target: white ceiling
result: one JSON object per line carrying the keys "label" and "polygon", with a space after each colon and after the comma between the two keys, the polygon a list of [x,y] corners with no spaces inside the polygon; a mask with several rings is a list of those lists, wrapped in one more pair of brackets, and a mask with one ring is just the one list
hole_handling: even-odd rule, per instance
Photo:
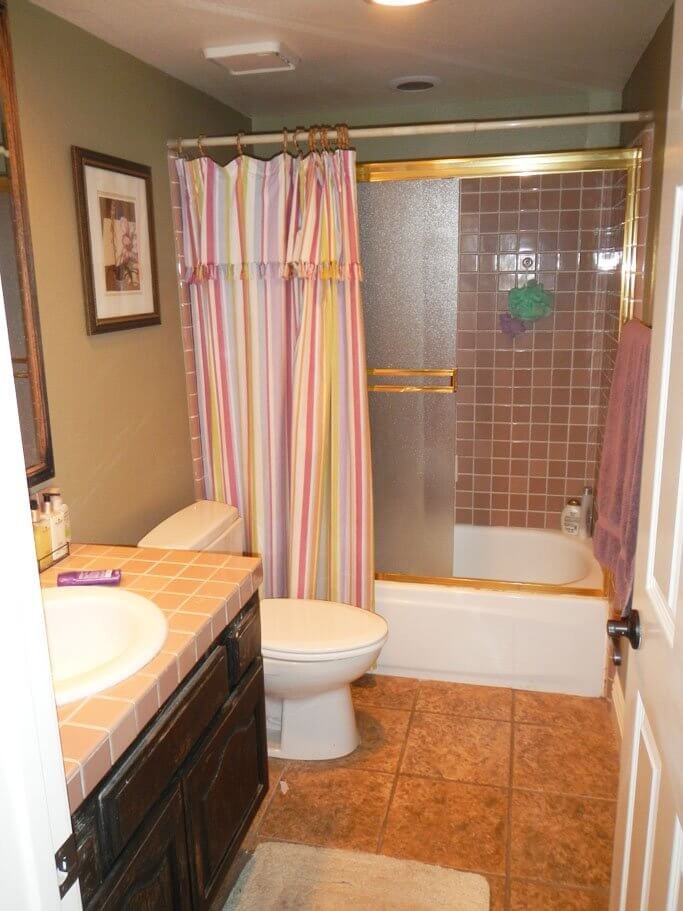
{"label": "white ceiling", "polygon": [[[597,90],[620,91],[672,0],[440,0],[405,10],[372,6],[362,0],[64,0],[34,0],[41,6],[150,64],[253,116],[293,113],[325,104],[334,107],[395,107],[398,93],[388,85],[394,77],[427,73],[441,78],[441,84],[427,95],[409,95],[413,102],[429,98],[430,103],[487,101],[544,96],[565,96]],[[235,77],[202,57],[203,46],[257,42],[278,39],[302,60],[295,72]]]}

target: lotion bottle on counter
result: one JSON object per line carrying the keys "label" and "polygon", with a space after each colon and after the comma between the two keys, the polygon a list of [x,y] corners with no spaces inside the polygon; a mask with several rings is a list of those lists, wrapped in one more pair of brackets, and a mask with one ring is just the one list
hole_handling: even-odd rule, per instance
{"label": "lotion bottle on counter", "polygon": [[46,569],[50,562],[51,546],[51,533],[49,524],[41,514],[37,498],[31,497],[30,502],[35,549],[40,571]]}

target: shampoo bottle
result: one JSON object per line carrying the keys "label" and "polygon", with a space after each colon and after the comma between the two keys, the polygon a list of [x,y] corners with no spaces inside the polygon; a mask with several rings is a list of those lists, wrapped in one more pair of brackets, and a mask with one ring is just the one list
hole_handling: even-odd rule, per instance
{"label": "shampoo bottle", "polygon": [[561,529],[563,533],[574,537],[578,536],[580,532],[581,512],[581,504],[579,498],[570,498],[564,508],[561,515]]}

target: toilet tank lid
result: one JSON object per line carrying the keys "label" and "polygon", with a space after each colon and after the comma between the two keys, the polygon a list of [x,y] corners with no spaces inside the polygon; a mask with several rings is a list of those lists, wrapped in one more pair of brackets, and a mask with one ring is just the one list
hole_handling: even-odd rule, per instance
{"label": "toilet tank lid", "polygon": [[204,500],[200,500],[177,512],[152,529],[139,543],[139,547],[154,547],[185,550],[201,550],[210,544],[236,522],[239,517],[236,507],[223,503]]}

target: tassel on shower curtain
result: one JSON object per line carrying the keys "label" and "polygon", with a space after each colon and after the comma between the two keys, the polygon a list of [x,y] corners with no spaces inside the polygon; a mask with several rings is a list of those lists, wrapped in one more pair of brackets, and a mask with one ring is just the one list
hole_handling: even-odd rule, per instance
{"label": "tassel on shower curtain", "polygon": [[355,154],[348,150],[314,153],[297,160],[284,153],[267,162],[241,155],[224,168],[207,158],[177,162],[183,206],[183,243],[191,296],[203,456],[208,498],[233,503],[246,519],[249,550],[263,555],[265,594],[270,597],[315,597],[371,607],[374,580],[370,449],[355,182]]}

